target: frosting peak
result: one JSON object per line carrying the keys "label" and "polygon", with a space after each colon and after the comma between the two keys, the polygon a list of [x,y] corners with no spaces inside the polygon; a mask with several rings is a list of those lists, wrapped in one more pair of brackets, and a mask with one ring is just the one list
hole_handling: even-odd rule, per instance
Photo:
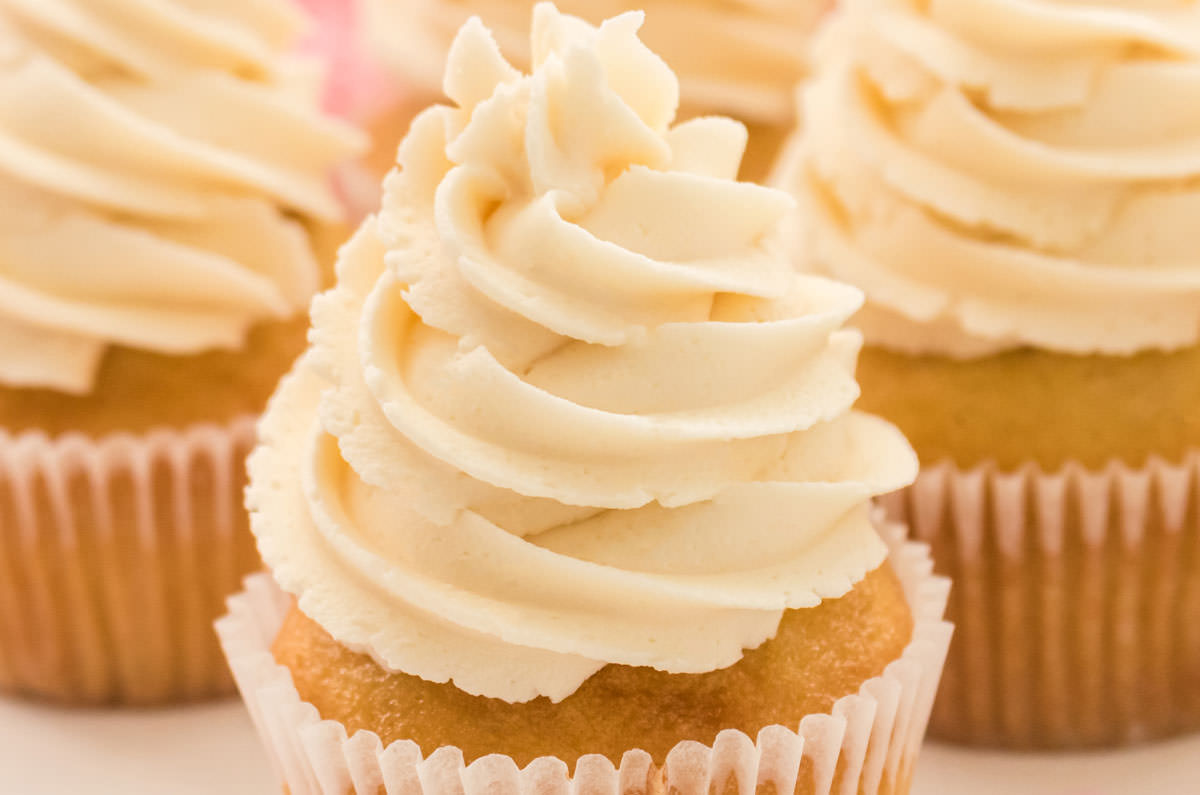
{"label": "frosting peak", "polygon": [[[559,5],[565,11],[597,22],[633,8],[645,8],[649,15],[642,35],[681,77],[685,105],[692,110],[726,112],[758,122],[784,124],[793,117],[794,87],[807,63],[805,39],[829,4],[828,0],[645,0],[639,3],[622,0],[564,0]],[[532,0],[367,0],[369,35],[375,37],[380,56],[400,69],[408,81],[431,91],[438,89],[447,49],[459,26],[472,15],[479,15],[494,31],[503,53],[523,68],[537,62],[536,48],[542,45],[528,36]]]}
{"label": "frosting peak", "polygon": [[782,178],[800,199],[804,263],[857,284],[867,292],[868,309],[858,318],[872,343],[903,350],[973,356],[1025,345],[1069,353],[1113,355],[1194,345],[1200,340],[1200,263],[1190,242],[1192,221],[1200,204],[1200,6],[1190,0],[1054,2],[1050,0],[859,0],[847,3],[822,36],[824,70],[805,93],[806,127]]}
{"label": "frosting peak", "polygon": [[736,122],[710,117],[672,126],[679,92],[673,73],[637,39],[641,13],[622,14],[595,28],[542,3],[533,17],[534,70],[526,76],[509,67],[482,23],[467,22],[451,50],[445,89],[457,107],[432,107],[415,120],[385,187],[384,203],[342,252],[338,286],[314,301],[312,348],[277,394],[262,424],[263,443],[250,461],[252,525],[276,578],[333,636],[391,668],[508,701],[566,697],[605,663],[644,665],[679,673],[725,668],[774,634],[783,611],[842,595],[885,557],[869,516],[870,498],[909,483],[917,468],[912,450],[892,426],[850,410],[858,392],[853,373],[860,338],[839,327],[862,303],[857,289],[793,271],[777,249],[777,224],[793,206],[787,194],[734,180],[747,132]]}
{"label": "frosting peak", "polygon": [[318,112],[312,69],[286,53],[303,20],[285,0],[223,0],[199,4],[174,0],[0,0],[0,198],[6,210],[0,225],[0,324],[25,342],[0,349],[0,383],[84,392],[90,387],[104,350],[113,343],[178,355],[240,344],[249,328],[259,321],[290,316],[304,308],[318,285],[317,267],[298,216],[333,221],[341,211],[328,185],[329,169],[361,146],[357,133]]}

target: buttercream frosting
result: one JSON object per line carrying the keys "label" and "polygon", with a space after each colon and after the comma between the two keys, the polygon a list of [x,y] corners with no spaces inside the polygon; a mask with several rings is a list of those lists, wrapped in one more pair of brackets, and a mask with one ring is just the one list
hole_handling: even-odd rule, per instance
{"label": "buttercream frosting", "polygon": [[794,271],[777,246],[776,229],[793,202],[783,192],[734,180],[747,136],[742,124],[716,116],[673,125],[679,90],[674,74],[636,37],[643,15],[627,12],[595,28],[544,3],[532,15],[533,75],[511,68],[478,18],[466,23],[450,51],[445,88],[455,107],[436,106],[418,116],[402,145],[378,216],[368,220],[341,253],[337,287],[314,300],[312,347],[274,397],[260,426],[261,444],[251,457],[248,502],[261,553],[282,586],[298,596],[300,608],[347,646],[370,653],[384,667],[515,703],[542,695],[559,701],[608,662],[698,673],[727,666],[774,635],[783,612],[843,595],[886,556],[868,513],[871,499],[912,481],[917,459],[899,432],[881,420],[852,411],[859,334],[839,327],[862,303],[858,289]]}
{"label": "buttercream frosting", "polygon": [[91,386],[104,351],[113,343],[172,355],[240,345],[252,324],[301,312],[318,286],[318,270],[300,219],[335,220],[341,211],[329,184],[329,168],[362,146],[359,133],[319,112],[314,65],[293,59],[288,52],[304,20],[286,0],[217,0],[201,4],[177,0],[0,0],[0,231],[0,383],[85,393]]}
{"label": "buttercream frosting", "polygon": [[850,0],[825,30],[818,47],[821,72],[805,93],[806,128],[786,156],[780,180],[799,197],[799,258],[803,264],[863,287],[868,305],[860,321],[870,343],[906,351],[970,357],[1027,345],[1071,354],[1121,354],[1194,345],[1200,338],[1200,259],[1192,238],[1200,207],[1200,6],[1196,2],[1127,0]]}
{"label": "buttercream frosting", "polygon": [[[685,105],[690,111],[727,113],[756,122],[783,124],[793,119],[795,85],[807,67],[806,40],[830,1],[824,0],[595,0],[563,0],[558,5],[564,11],[596,23],[626,10],[644,9],[647,15],[642,37],[679,75]],[[410,82],[431,91],[440,89],[442,70],[449,44],[460,26],[470,15],[478,15],[493,31],[504,55],[522,70],[530,65],[529,18],[535,0],[367,0],[366,28],[377,52]]]}

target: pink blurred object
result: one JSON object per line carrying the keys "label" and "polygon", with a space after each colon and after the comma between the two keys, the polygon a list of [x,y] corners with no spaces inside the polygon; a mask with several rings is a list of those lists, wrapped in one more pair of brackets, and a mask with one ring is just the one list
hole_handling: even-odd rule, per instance
{"label": "pink blurred object", "polygon": [[373,60],[360,40],[359,30],[360,0],[295,0],[313,19],[310,32],[302,44],[303,49],[323,57],[328,62],[328,78],[325,89],[325,104],[331,112],[356,121],[364,121],[395,102],[400,94],[397,86]]}

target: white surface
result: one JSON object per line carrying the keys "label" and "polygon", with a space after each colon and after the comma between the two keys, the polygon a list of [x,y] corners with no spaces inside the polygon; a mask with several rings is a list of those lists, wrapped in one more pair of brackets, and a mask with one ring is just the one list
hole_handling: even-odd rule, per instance
{"label": "white surface", "polygon": [[927,743],[922,753],[914,795],[1200,795],[1200,736],[1116,752],[1060,755],[1048,754],[1020,754],[970,751]]}
{"label": "white surface", "polygon": [[239,701],[179,709],[131,712],[62,710],[26,703],[0,701],[0,795],[273,795],[278,792],[246,713]]}
{"label": "white surface", "polygon": [[[277,791],[241,704],[234,701],[192,708],[141,712],[67,711],[18,702],[0,702],[0,795],[274,795]],[[1118,753],[1062,756],[979,753],[932,745],[924,751],[915,795],[1200,795],[1200,736]]]}

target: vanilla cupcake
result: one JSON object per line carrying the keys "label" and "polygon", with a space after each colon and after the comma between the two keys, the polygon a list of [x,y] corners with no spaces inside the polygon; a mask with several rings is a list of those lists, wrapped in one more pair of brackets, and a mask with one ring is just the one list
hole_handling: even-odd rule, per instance
{"label": "vanilla cupcake", "polygon": [[618,15],[596,29],[543,3],[533,11],[533,74],[514,70],[478,18],[466,24],[450,50],[446,87],[454,107],[436,106],[419,115],[403,143],[378,216],[368,220],[341,253],[337,287],[314,301],[312,345],[271,401],[249,464],[251,524],[273,578],[254,579],[219,627],[235,674],[289,793],[373,792],[380,781],[406,781],[433,793],[438,775],[460,775],[468,793],[487,791],[522,775],[565,783],[571,765],[576,787],[692,787],[699,779],[811,792],[907,793],[949,630],[940,619],[947,583],[930,577],[926,552],[876,521],[870,499],[911,482],[917,461],[902,435],[885,422],[853,410],[859,334],[839,328],[862,302],[856,288],[795,273],[776,245],[777,225],[792,205],[785,193],[734,180],[747,134],[739,123],[715,116],[674,125],[679,86],[669,67],[638,40],[641,13]]}
{"label": "vanilla cupcake", "polygon": [[1194,243],[1200,180],[1200,10],[1194,3],[861,0],[849,3],[821,36],[821,72],[805,93],[806,124],[788,154],[781,181],[799,197],[797,251],[800,264],[864,288],[868,303],[857,319],[868,340],[859,371],[866,407],[896,422],[913,441],[925,469],[914,487],[890,504],[933,548],[937,564],[957,582],[950,611],[960,628],[933,723],[941,737],[973,743],[1045,747],[1114,744],[1200,727],[1200,423],[1200,259]]}
{"label": "vanilla cupcake", "polygon": [[74,702],[150,703],[207,696],[232,689],[210,627],[224,597],[257,560],[238,506],[255,419],[276,381],[304,347],[303,311],[321,283],[321,261],[331,262],[342,209],[331,188],[330,168],[361,147],[360,135],[319,112],[315,67],[288,54],[304,20],[288,2],[153,2],[0,2],[0,404],[0,689]]}
{"label": "vanilla cupcake", "polygon": [[[629,9],[646,9],[647,16],[642,38],[678,73],[681,89],[681,113],[684,118],[712,113],[729,114],[747,123],[751,140],[742,167],[743,178],[756,179],[765,176],[782,141],[794,122],[794,87],[807,68],[807,37],[831,2],[827,0],[654,0],[638,3],[625,0],[563,0],[561,9],[595,23]],[[517,68],[526,69],[530,63],[529,19],[534,0],[365,0],[363,18],[365,39],[384,64],[391,67],[411,93],[406,106],[419,109],[441,96],[443,68],[450,43],[460,26],[474,14],[493,30],[502,52]],[[381,117],[382,128],[404,132],[412,113],[402,111]]]}

